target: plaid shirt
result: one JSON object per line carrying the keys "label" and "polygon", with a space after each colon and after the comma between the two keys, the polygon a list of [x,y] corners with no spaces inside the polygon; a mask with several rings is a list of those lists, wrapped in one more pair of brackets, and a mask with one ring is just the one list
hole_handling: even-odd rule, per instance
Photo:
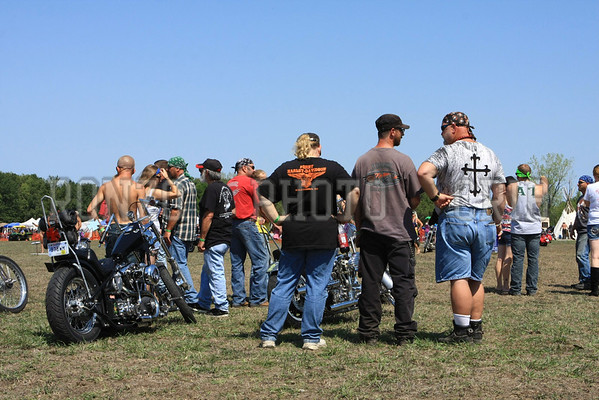
{"label": "plaid shirt", "polygon": [[[177,237],[182,240],[187,241],[191,241],[196,239],[197,220],[197,201],[196,203],[197,193],[196,188],[193,182],[183,174],[178,178],[174,182],[182,196],[170,201],[170,208],[180,210],[180,216],[179,220],[172,230],[172,235]],[[164,215],[164,220],[166,224],[170,217],[170,209],[166,208]]]}

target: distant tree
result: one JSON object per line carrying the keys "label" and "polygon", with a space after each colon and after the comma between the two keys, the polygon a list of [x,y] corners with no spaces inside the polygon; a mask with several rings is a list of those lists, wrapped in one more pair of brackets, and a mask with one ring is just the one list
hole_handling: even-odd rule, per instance
{"label": "distant tree", "polygon": [[539,181],[540,176],[547,176],[549,187],[547,197],[546,195],[541,206],[542,214],[550,217],[551,225],[555,224],[561,215],[566,200],[563,194],[563,188],[569,187],[571,180],[571,170],[573,163],[573,159],[566,158],[564,155],[556,153],[549,153],[538,159],[534,154],[528,163],[532,170],[532,174],[535,181]]}
{"label": "distant tree", "polygon": [[433,202],[429,199],[426,193],[422,193],[420,197],[420,203],[418,207],[417,206],[416,211],[420,220],[424,223],[427,216],[432,216],[432,214],[434,210],[434,206]]}
{"label": "distant tree", "polygon": [[43,179],[35,175],[19,175],[12,173],[8,173],[0,172],[0,222],[22,222],[32,217],[36,218],[41,216],[41,205],[40,200],[44,193],[48,187],[48,183]]}

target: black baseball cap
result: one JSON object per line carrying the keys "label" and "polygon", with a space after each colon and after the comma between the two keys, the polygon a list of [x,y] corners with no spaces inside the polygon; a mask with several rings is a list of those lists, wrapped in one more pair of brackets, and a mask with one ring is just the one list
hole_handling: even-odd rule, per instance
{"label": "black baseball cap", "polygon": [[219,172],[222,170],[222,165],[218,160],[214,159],[207,159],[201,164],[196,164],[196,166],[200,171],[204,169],[204,168],[212,171]]}
{"label": "black baseball cap", "polygon": [[410,126],[403,123],[400,117],[394,114],[384,114],[377,119],[375,123],[377,129],[379,133],[391,130],[393,128],[409,129]]}

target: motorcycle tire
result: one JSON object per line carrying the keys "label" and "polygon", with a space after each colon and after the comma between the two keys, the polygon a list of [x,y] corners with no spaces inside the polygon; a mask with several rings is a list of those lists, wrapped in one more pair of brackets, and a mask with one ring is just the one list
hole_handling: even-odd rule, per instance
{"label": "motorcycle tire", "polygon": [[[303,315],[303,304],[304,298],[298,294],[296,289],[294,293],[292,300],[290,304],[285,323],[284,325],[300,329]],[[270,302],[271,292],[276,286],[278,282],[277,273],[272,273],[269,277],[267,289],[267,294]],[[302,276],[297,286],[305,285],[305,280]]]}
{"label": "motorcycle tire", "polygon": [[196,319],[194,315],[193,311],[185,301],[183,292],[176,284],[173,280],[168,270],[165,266],[160,266],[159,270],[161,278],[169,293],[172,297],[171,298],[177,306],[183,317],[186,323],[196,323]]}
{"label": "motorcycle tire", "polygon": [[[61,341],[66,343],[89,342],[94,341],[101,332],[97,313],[84,306],[87,299],[87,291],[85,283],[78,270],[74,268],[65,267],[57,269],[49,281],[46,293],[46,313],[49,324],[56,337]],[[92,294],[98,287],[98,282],[90,272],[84,269],[85,278]]]}
{"label": "motorcycle tire", "polygon": [[17,313],[23,310],[27,303],[28,299],[28,288],[26,279],[24,274],[16,262],[9,258],[4,256],[0,256],[0,311],[9,311],[7,312]]}

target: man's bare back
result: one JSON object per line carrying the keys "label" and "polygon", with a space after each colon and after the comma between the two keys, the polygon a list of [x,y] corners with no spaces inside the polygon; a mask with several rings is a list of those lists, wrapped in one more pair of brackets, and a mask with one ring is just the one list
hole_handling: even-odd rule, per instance
{"label": "man's bare back", "polygon": [[115,214],[115,221],[120,224],[125,224],[129,222],[128,213],[130,211],[142,210],[137,201],[141,198],[145,197],[144,187],[133,180],[132,176],[135,171],[133,158],[129,156],[122,156],[117,163],[117,175],[110,181],[103,184],[96,195],[92,200],[87,208],[87,212],[91,214],[94,219],[98,219],[97,208],[104,200],[106,202],[108,214]]}

